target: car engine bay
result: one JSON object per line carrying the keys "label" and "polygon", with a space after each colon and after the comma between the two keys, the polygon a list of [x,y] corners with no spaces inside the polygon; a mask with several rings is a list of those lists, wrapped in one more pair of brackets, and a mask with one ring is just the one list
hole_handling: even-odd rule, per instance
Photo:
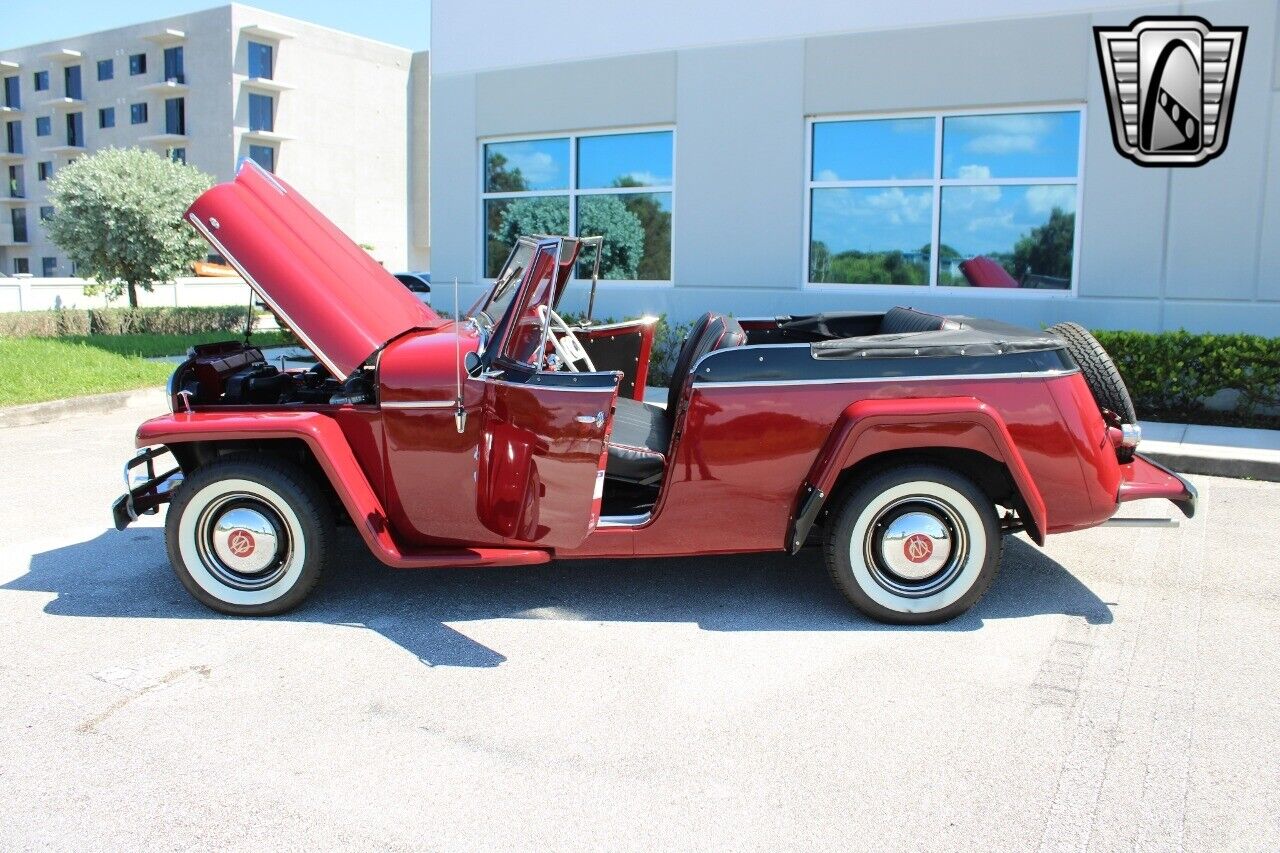
{"label": "car engine bay", "polygon": [[242,341],[226,341],[192,347],[187,360],[177,367],[170,381],[170,392],[175,411],[187,406],[228,405],[346,405],[375,403],[376,398],[372,367],[363,367],[345,382],[334,377],[322,363],[307,369],[285,369],[269,363],[260,349]]}

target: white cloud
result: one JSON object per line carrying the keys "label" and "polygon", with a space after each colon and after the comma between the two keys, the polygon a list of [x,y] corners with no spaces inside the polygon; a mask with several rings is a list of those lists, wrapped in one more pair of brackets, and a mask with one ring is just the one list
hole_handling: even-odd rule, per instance
{"label": "white cloud", "polygon": [[830,169],[823,169],[818,172],[815,180],[822,181],[836,181],[840,179],[838,173]]}
{"label": "white cloud", "polygon": [[1036,185],[1028,188],[1026,192],[1026,200],[1028,209],[1035,214],[1045,215],[1049,213],[1056,207],[1069,212],[1074,211],[1075,203],[1076,187],[1067,185]]}
{"label": "white cloud", "polygon": [[991,178],[991,174],[990,167],[985,165],[966,164],[959,167],[958,172],[958,178],[968,180],[986,180]]}
{"label": "white cloud", "polygon": [[660,176],[648,171],[634,171],[628,173],[624,176],[640,184],[648,186],[664,186],[671,184],[671,176]]}
{"label": "white cloud", "polygon": [[555,158],[546,152],[535,151],[527,154],[522,152],[508,154],[509,165],[508,172],[518,169],[531,185],[541,185],[561,180],[560,167]]}

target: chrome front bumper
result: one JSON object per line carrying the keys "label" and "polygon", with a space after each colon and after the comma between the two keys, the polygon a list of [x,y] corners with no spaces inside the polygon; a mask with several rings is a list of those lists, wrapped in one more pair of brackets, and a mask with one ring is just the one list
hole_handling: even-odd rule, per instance
{"label": "chrome front bumper", "polygon": [[[141,515],[158,513],[159,506],[171,500],[173,490],[184,480],[180,467],[175,467],[160,475],[156,475],[154,460],[170,451],[163,447],[143,449],[134,457],[125,463],[123,473],[127,491],[112,504],[113,521],[117,530],[123,530]],[[135,476],[134,469],[143,466],[145,474]]]}

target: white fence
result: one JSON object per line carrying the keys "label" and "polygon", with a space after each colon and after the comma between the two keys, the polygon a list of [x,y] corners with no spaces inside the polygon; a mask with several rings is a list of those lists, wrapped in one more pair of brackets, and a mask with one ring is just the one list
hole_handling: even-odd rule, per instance
{"label": "white fence", "polygon": [[[79,278],[7,278],[0,278],[0,311],[28,311],[69,308],[128,307],[127,294],[109,304],[102,295],[88,296],[83,291],[86,281]],[[239,277],[180,278],[174,283],[154,285],[152,292],[139,289],[139,304],[143,306],[177,307],[234,305],[248,304],[250,290]]]}

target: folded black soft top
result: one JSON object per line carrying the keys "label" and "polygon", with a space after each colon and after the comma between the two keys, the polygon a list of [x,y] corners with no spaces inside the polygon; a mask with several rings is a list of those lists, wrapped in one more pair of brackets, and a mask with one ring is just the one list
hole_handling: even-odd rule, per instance
{"label": "folded black soft top", "polygon": [[[813,358],[819,359],[982,356],[1063,349],[1064,343],[1049,333],[992,320],[958,315],[936,316],[941,328],[919,331],[874,333],[816,341],[811,344]],[[867,321],[867,315],[848,315],[844,317],[818,315],[804,320],[815,330],[828,330]]]}

